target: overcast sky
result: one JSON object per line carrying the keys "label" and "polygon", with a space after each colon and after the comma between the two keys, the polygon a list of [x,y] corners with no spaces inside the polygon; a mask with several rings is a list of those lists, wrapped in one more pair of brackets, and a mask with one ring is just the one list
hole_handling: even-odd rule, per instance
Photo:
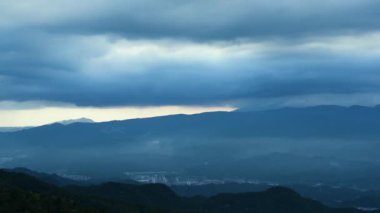
{"label": "overcast sky", "polygon": [[[214,110],[251,109],[261,109],[288,106],[305,106],[326,104],[349,105],[355,104],[372,106],[380,103],[380,1],[370,0],[322,0],[316,1],[294,0],[195,0],[191,1],[173,0],[63,0],[59,1],[39,0],[1,0],[0,5],[0,117],[0,126],[12,126],[42,124],[62,118],[75,118],[67,110],[76,110],[75,116],[82,113],[93,119],[102,112],[107,113],[113,110],[130,115],[115,118],[144,117],[151,115],[178,113],[189,113]],[[45,115],[44,121],[36,114],[37,110]],[[150,110],[132,111],[140,106]]]}

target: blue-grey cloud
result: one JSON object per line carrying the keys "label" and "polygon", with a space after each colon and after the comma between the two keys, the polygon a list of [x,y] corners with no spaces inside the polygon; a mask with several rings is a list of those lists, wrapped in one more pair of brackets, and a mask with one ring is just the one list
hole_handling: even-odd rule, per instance
{"label": "blue-grey cloud", "polygon": [[3,1],[0,13],[0,101],[45,101],[62,102],[85,106],[146,105],[210,105],[230,103],[238,105],[247,100],[270,99],[283,100],[283,98],[329,94],[355,95],[380,93],[379,83],[380,29],[378,8],[380,3],[368,0],[360,1],[323,1],[308,3],[299,0],[273,1],[193,1],[189,2],[171,1],[84,1],[80,3],[72,1],[64,1],[57,3],[41,0],[23,4],[12,1]]}

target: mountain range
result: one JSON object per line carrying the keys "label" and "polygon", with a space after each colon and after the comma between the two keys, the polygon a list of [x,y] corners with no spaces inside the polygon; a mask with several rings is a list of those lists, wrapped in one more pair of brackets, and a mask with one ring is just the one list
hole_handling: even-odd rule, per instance
{"label": "mountain range", "polygon": [[287,183],[340,185],[368,189],[380,189],[380,159],[377,151],[380,147],[380,107],[360,107],[319,106],[303,108],[285,108],[273,110],[253,111],[216,112],[191,115],[178,115],[97,123],[76,123],[65,125],[57,123],[15,132],[0,133],[0,166],[9,168],[18,167],[25,167],[40,171],[56,173],[80,177],[97,178],[123,178],[126,172],[166,171],[175,173],[181,176],[205,176],[211,179],[223,179],[228,178]]}

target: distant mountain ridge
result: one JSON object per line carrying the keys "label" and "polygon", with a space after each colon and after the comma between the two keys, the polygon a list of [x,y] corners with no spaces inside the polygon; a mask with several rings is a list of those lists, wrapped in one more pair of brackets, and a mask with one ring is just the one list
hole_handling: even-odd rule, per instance
{"label": "distant mountain ridge", "polygon": [[[245,131],[249,128],[254,131],[250,134],[273,136],[275,135],[280,136],[304,136],[336,136],[340,137],[351,136],[372,136],[373,134],[380,135],[376,125],[380,123],[377,118],[380,118],[380,106],[372,107],[355,106],[349,107],[333,106],[319,106],[303,108],[284,108],[271,110],[240,112],[241,111],[225,112],[212,112],[190,115],[184,115],[180,114],[147,118],[130,119],[126,120],[95,123],[91,120],[85,118],[63,121],[48,125],[27,129],[27,131],[31,131],[36,128],[41,129],[45,128],[50,129],[57,123],[68,126],[79,123],[88,124],[87,128],[93,128],[122,127],[125,131],[143,127],[142,131],[151,130],[166,130],[175,127],[180,130],[187,128],[198,128],[210,127],[211,124],[216,125],[211,129],[222,128],[217,130],[225,130],[226,127],[236,127],[235,124],[239,124],[239,128],[244,127],[241,132]],[[303,127],[306,132],[298,129],[296,133],[293,129]],[[276,127],[283,127],[270,130],[266,128],[273,128]],[[335,133],[331,132],[331,127],[335,127],[334,131]],[[62,129],[69,130],[70,127]],[[333,126],[339,124],[343,126]],[[229,132],[236,129],[232,128]],[[163,124],[170,126],[161,126]],[[244,125],[253,125],[248,127]],[[291,121],[292,125],[288,125]],[[132,128],[132,125],[137,126]]]}
{"label": "distant mountain ridge", "polygon": [[32,127],[0,127],[0,133],[3,132],[14,132],[23,130],[31,128],[34,128]]}
{"label": "distant mountain ridge", "polygon": [[[80,118],[78,119],[72,119],[60,121],[54,122],[53,124],[56,123],[58,123],[64,125],[68,125],[76,123],[94,123],[94,121],[88,118]],[[28,129],[35,128],[37,127],[33,126],[27,126],[25,127],[0,127],[0,133],[3,132],[15,132]],[[51,125],[51,124],[47,124],[47,125]],[[45,126],[47,126],[46,125],[42,125]]]}
{"label": "distant mountain ridge", "polygon": [[130,122],[138,121],[143,120],[162,119],[176,117],[189,117],[209,115],[216,114],[232,114],[236,113],[243,114],[254,114],[277,113],[282,113],[280,112],[290,113],[301,112],[306,114],[314,112],[318,114],[324,111],[331,113],[345,113],[349,112],[364,113],[372,113],[380,111],[380,105],[378,105],[371,107],[357,105],[349,106],[349,107],[334,105],[318,105],[320,106],[302,107],[288,107],[275,109],[263,110],[251,110],[253,111],[245,110],[237,110],[229,112],[208,112],[196,114],[189,115],[181,114],[169,115],[153,117],[143,118],[137,118],[122,120],[111,121],[101,122],[96,122],[91,119],[83,117],[82,118],[57,121],[53,123],[35,127],[31,126],[25,127],[0,127],[2,129],[12,131],[26,129],[38,128],[51,125],[58,124],[68,125],[78,123],[94,123],[103,125],[111,123]]}

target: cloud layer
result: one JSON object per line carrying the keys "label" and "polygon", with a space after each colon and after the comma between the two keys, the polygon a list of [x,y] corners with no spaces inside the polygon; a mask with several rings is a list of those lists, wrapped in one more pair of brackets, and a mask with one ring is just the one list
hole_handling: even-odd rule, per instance
{"label": "cloud layer", "polygon": [[275,104],[279,106],[295,103],[307,105],[332,103],[337,104],[378,104],[375,97],[379,94],[380,66],[380,15],[377,11],[380,7],[380,2],[368,0],[324,0],[312,3],[299,0],[271,1],[243,0],[232,1],[200,0],[186,2],[167,0],[163,1],[131,0],[127,1],[115,0],[111,1],[95,0],[74,1],[70,0],[55,2],[43,0],[28,1],[1,1],[0,7],[0,100],[17,102],[32,101],[49,102],[98,107],[115,106],[205,105],[262,106]]}

